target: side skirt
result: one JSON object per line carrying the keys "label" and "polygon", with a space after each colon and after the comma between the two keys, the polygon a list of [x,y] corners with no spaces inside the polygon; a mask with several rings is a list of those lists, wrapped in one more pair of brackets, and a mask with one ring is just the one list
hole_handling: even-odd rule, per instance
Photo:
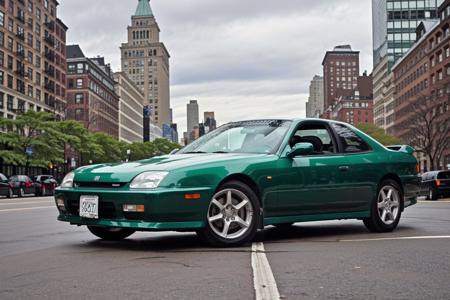
{"label": "side skirt", "polygon": [[370,211],[361,211],[359,212],[338,213],[326,214],[302,215],[292,216],[272,217],[264,218],[264,226],[268,225],[284,223],[301,222],[313,221],[332,220],[353,219],[357,219],[370,217]]}

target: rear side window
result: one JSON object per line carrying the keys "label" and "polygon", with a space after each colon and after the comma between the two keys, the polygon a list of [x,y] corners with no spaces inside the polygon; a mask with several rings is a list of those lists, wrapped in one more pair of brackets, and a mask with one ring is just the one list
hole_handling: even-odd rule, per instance
{"label": "rear side window", "polygon": [[370,146],[360,137],[352,130],[346,126],[341,124],[331,123],[332,127],[336,132],[342,144],[343,148],[343,152],[348,153],[355,153],[369,151],[371,150]]}
{"label": "rear side window", "polygon": [[439,179],[450,179],[450,172],[440,172],[437,177]]}
{"label": "rear side window", "polygon": [[4,177],[4,175],[0,173],[0,180],[2,181],[6,181],[7,179],[5,175]]}

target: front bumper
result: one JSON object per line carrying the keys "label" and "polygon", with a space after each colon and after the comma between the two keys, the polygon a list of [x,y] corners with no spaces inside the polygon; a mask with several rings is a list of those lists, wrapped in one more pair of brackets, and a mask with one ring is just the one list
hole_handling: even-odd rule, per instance
{"label": "front bumper", "polygon": [[[184,230],[195,229],[204,227],[204,222],[208,206],[214,189],[207,187],[202,188],[188,189],[172,189],[160,188],[152,190],[100,189],[79,188],[63,189],[57,189],[55,195],[55,199],[64,199],[65,211],[61,210],[57,220],[68,222],[74,225],[85,225],[113,227],[131,228],[140,231],[177,230]],[[94,195],[99,197],[99,219],[88,219],[79,217],[79,200],[81,195]],[[124,204],[128,204],[145,205],[145,213],[136,213],[124,212],[122,208]],[[185,195],[194,193],[202,195],[199,199],[191,200],[186,200]]]}

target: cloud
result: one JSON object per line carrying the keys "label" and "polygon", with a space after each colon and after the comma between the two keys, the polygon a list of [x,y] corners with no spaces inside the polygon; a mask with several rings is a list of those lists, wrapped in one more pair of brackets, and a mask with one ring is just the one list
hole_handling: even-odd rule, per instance
{"label": "cloud", "polygon": [[[161,38],[171,54],[171,105],[174,110],[174,119],[184,131],[186,126],[186,103],[191,99],[199,99],[200,111],[212,110],[216,112],[219,124],[238,119],[274,117],[304,117],[306,104],[309,82],[315,74],[322,74],[321,63],[325,52],[338,44],[351,44],[353,49],[361,51],[361,71],[371,70],[371,14],[370,1],[352,0],[274,0],[270,1],[252,0],[152,0],[151,4],[161,30]],[[59,6],[59,15],[69,27],[68,43],[79,43],[88,56],[104,55],[116,71],[120,68],[120,44],[126,41],[126,30],[138,1],[108,0],[81,0],[73,1],[66,0]]]}

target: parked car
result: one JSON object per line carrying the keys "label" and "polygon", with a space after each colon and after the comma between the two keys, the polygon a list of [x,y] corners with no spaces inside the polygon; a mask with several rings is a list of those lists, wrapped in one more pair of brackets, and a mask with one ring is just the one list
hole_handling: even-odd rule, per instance
{"label": "parked car", "polygon": [[57,182],[52,175],[39,175],[33,177],[33,181],[35,186],[35,195],[38,196],[43,196],[54,195],[54,191],[57,185]]}
{"label": "parked car", "polygon": [[14,175],[16,176],[11,176],[9,179],[9,184],[11,188],[14,195],[18,195],[19,197],[23,197],[26,195],[33,194],[36,192],[34,183],[28,176],[24,175]]}
{"label": "parked car", "polygon": [[294,120],[264,120],[235,122],[224,125],[204,136],[172,155],[166,155],[140,161],[117,164],[101,164],[82,167],[66,175],[60,187],[56,189],[55,201],[59,212],[59,220],[75,225],[86,225],[93,234],[103,239],[116,240],[125,238],[137,231],[195,231],[213,245],[234,246],[251,241],[257,230],[269,225],[285,227],[297,222],[337,219],[361,219],[369,230],[375,232],[389,232],[395,229],[405,208],[416,203],[419,192],[420,178],[417,173],[417,162],[413,155],[414,149],[409,146],[393,146],[391,150],[354,127],[345,123],[316,119],[298,119]]}
{"label": "parked car", "polygon": [[0,196],[5,196],[10,198],[13,197],[12,189],[10,187],[8,179],[4,174],[0,173]]}
{"label": "parked car", "polygon": [[427,172],[422,174],[422,181],[421,188],[423,192],[426,196],[428,200],[436,200],[441,197],[450,197],[450,170],[443,170],[441,171],[435,171]]}

